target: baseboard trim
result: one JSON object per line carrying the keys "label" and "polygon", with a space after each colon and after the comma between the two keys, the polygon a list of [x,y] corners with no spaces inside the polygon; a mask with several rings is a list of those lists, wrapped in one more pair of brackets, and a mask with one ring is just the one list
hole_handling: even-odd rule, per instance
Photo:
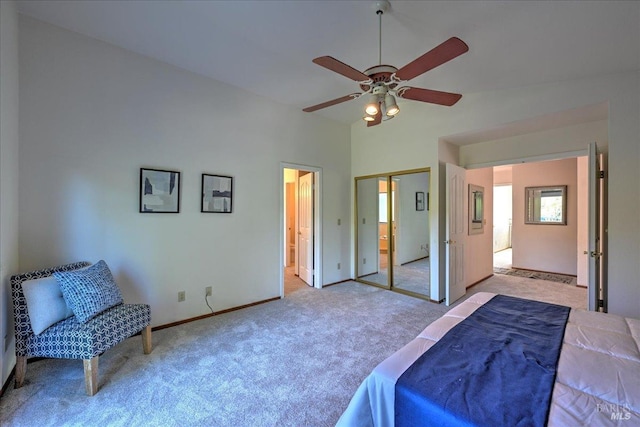
{"label": "baseboard trim", "polygon": [[334,286],[340,284],[352,281],[355,281],[352,279],[347,279],[340,281],[327,284],[326,284],[322,286],[323,288],[326,287]]}
{"label": "baseboard trim", "polygon": [[275,297],[268,299],[259,301],[231,308],[194,317],[170,323],[152,327],[152,331],[155,331],[164,329],[207,318],[227,313],[262,304],[275,301],[280,299],[280,297]]}
{"label": "baseboard trim", "polygon": [[415,259],[415,260],[405,262],[400,264],[402,266],[419,261],[430,258],[428,254],[427,256]]}
{"label": "baseboard trim", "polygon": [[477,281],[466,287],[466,290],[468,290],[471,288],[493,276],[495,275],[493,273]]}

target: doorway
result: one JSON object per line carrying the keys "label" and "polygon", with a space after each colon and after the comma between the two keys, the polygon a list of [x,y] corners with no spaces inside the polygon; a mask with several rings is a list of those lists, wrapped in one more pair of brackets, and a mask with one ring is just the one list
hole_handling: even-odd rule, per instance
{"label": "doorway", "polygon": [[[511,167],[502,167],[494,167],[493,206],[493,261],[494,271],[501,271],[498,269],[511,269],[512,265],[512,217],[513,209],[512,202]],[[509,174],[508,183],[501,182],[500,176]]]}
{"label": "doorway", "polygon": [[[606,291],[601,290],[607,285],[602,278],[602,266],[597,270],[585,272],[589,260],[588,250],[595,245],[603,246],[603,232],[606,222],[601,215],[599,228],[591,227],[586,223],[594,216],[587,213],[587,205],[592,203],[602,209],[604,205],[601,196],[587,188],[588,177],[604,176],[598,172],[604,163],[594,166],[587,165],[587,160],[595,150],[590,143],[588,153],[576,152],[554,158],[538,159],[523,159],[509,166],[495,167],[493,176],[494,204],[492,223],[494,230],[492,245],[485,248],[493,252],[494,273],[550,280],[585,288],[596,293],[600,288],[600,298],[606,306]],[[535,202],[532,206],[527,200],[527,187],[530,192],[536,188],[551,188],[552,183],[556,188],[560,184],[568,184],[569,192],[562,196],[565,213],[570,218],[561,224],[542,224],[551,220],[533,221],[524,214],[539,205]],[[591,256],[602,263],[602,249],[596,249]],[[596,298],[585,292],[585,300],[591,306]],[[601,178],[597,183],[606,190],[605,182]],[[500,172],[504,175],[508,171],[509,179],[501,179]],[[507,271],[497,271],[500,266]],[[505,228],[498,232],[499,227]]]}
{"label": "doorway", "polygon": [[321,202],[320,198],[321,168],[307,166],[281,163],[281,170],[281,249],[280,253],[281,277],[281,298],[301,289],[312,287],[321,288],[320,225],[320,210]]}

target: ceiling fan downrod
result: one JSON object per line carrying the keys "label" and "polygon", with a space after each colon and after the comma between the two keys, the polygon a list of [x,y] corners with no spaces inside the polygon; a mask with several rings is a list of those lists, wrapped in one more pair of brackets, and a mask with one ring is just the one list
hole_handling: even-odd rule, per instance
{"label": "ceiling fan downrod", "polygon": [[379,58],[378,65],[382,65],[381,57],[382,41],[382,15],[390,8],[390,3],[385,0],[380,1],[376,1],[373,5],[373,9],[374,8],[379,19]]}

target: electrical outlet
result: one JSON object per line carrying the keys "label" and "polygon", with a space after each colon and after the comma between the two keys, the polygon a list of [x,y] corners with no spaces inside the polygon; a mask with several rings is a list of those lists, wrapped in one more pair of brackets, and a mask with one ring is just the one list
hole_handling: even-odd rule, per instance
{"label": "electrical outlet", "polygon": [[363,258],[363,265],[366,264],[366,258]]}
{"label": "electrical outlet", "polygon": [[186,297],[185,291],[179,291],[178,294],[178,302],[182,302],[185,301]]}
{"label": "electrical outlet", "polygon": [[338,218],[337,223],[338,226],[342,225],[341,224],[341,220],[342,219]]}
{"label": "electrical outlet", "polygon": [[341,263],[337,263],[337,269],[340,270],[341,268]]}
{"label": "electrical outlet", "polygon": [[212,288],[213,287],[209,286],[205,288],[205,296],[207,297],[212,295]]}

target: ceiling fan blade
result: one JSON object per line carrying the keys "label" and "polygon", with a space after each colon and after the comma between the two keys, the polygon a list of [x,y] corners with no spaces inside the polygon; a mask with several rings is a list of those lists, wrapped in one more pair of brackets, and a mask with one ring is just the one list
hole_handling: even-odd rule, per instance
{"label": "ceiling fan blade", "polygon": [[308,107],[304,108],[303,111],[307,112],[311,112],[331,106],[348,101],[357,98],[362,94],[358,93],[353,93],[348,95],[328,101],[323,103]]}
{"label": "ceiling fan blade", "polygon": [[398,70],[395,74],[396,78],[402,81],[410,80],[434,68],[447,62],[468,51],[469,47],[463,41],[456,37],[452,37],[438,46]]}
{"label": "ceiling fan blade", "polygon": [[313,59],[312,63],[313,62],[321,66],[344,76],[355,81],[359,82],[366,81],[370,80],[369,76],[338,60],[332,57],[328,56],[323,56]]}
{"label": "ceiling fan blade", "polygon": [[379,110],[375,117],[374,121],[371,121],[367,122],[367,127],[369,127],[377,125],[381,123],[382,119],[382,114],[380,110]]}
{"label": "ceiling fan blade", "polygon": [[401,98],[447,106],[451,106],[458,102],[462,98],[461,94],[452,93],[405,86],[396,90],[397,95]]}

